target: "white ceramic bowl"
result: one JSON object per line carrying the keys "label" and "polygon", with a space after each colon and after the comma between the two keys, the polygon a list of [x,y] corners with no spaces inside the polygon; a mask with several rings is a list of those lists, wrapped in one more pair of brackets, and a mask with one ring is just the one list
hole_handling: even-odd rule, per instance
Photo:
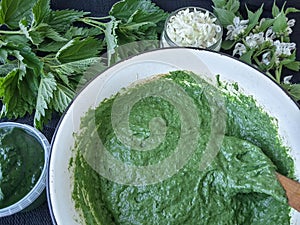
{"label": "white ceramic bowl", "polygon": [[[144,53],[123,61],[111,67],[98,76],[86,86],[74,100],[62,118],[54,136],[49,164],[49,172],[47,190],[48,198],[53,222],[60,225],[71,224],[81,224],[78,212],[75,210],[71,195],[72,179],[72,172],[68,169],[74,143],[73,133],[79,131],[80,119],[89,108],[97,106],[99,102],[117,92],[123,87],[127,86],[138,80],[174,70],[189,70],[202,75],[209,79],[213,79],[216,74],[221,74],[221,80],[228,82],[236,82],[246,95],[252,95],[262,107],[274,117],[278,119],[279,132],[285,144],[291,148],[291,154],[295,160],[296,172],[299,179],[300,169],[300,141],[299,137],[300,129],[300,113],[299,106],[276,84],[270,79],[252,67],[233,58],[223,54],[206,50],[201,50],[185,48],[166,48]],[[293,212],[291,224],[300,224],[300,213]]]}

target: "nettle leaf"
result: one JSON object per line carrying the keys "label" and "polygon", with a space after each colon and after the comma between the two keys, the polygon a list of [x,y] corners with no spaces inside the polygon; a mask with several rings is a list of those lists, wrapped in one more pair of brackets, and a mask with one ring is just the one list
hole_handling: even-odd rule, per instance
{"label": "nettle leaf", "polygon": [[20,49],[20,54],[23,58],[23,62],[26,66],[27,67],[33,70],[38,76],[43,69],[43,63],[35,53],[28,47],[24,47]]}
{"label": "nettle leaf", "polygon": [[8,53],[6,49],[1,46],[0,51],[0,64],[4,64],[6,62],[8,55]]}
{"label": "nettle leaf", "polygon": [[18,68],[15,68],[9,72],[6,76],[0,78],[0,95],[4,104],[8,104],[13,96],[12,92],[13,93],[14,93],[17,87],[17,81],[19,78],[19,74],[18,76],[19,71]]}
{"label": "nettle leaf", "polygon": [[7,41],[7,45],[12,46],[29,46],[30,44],[29,45],[29,40],[23,35],[6,35],[3,39],[6,43]]}
{"label": "nettle leaf", "polygon": [[99,61],[99,58],[97,57],[92,57],[94,58],[89,58],[81,60],[74,61],[67,63],[62,64],[55,66],[55,72],[59,74],[69,75],[76,74],[81,74],[87,70],[91,65]]}
{"label": "nettle leaf", "polygon": [[84,16],[90,14],[87,12],[73,10],[65,9],[67,10],[63,10],[51,11],[48,22],[49,25],[58,32],[64,32],[68,30],[74,22],[78,21],[79,19],[84,17]]}
{"label": "nettle leaf", "polygon": [[66,63],[79,60],[88,58],[97,57],[97,56],[102,48],[101,42],[95,38],[89,37],[84,39],[77,38],[73,39],[66,44],[57,52],[56,56],[55,56],[58,61],[62,63]]}
{"label": "nettle leaf", "polygon": [[65,33],[64,37],[70,40],[76,37],[84,37],[95,36],[103,34],[103,31],[100,29],[95,27],[91,28],[85,27],[79,27],[71,26],[68,31]]}
{"label": "nettle leaf", "polygon": [[149,40],[153,40],[153,39],[157,40],[157,34],[154,28],[156,27],[156,24],[147,22],[136,23],[132,22],[133,23],[120,24],[117,29],[116,32],[117,33],[119,38],[118,43],[119,44],[125,44],[129,42],[135,41],[148,39]]}
{"label": "nettle leaf", "polygon": [[19,27],[20,29],[23,33],[27,39],[29,39],[33,44],[34,42],[31,37],[29,33],[28,26],[27,28],[28,24],[28,21],[26,19],[22,19],[19,23]]}
{"label": "nettle leaf", "polygon": [[54,92],[53,98],[51,102],[53,108],[58,112],[63,113],[68,106],[71,102],[75,95],[75,92],[69,88],[64,85],[58,83],[55,91]]}
{"label": "nettle leaf", "polygon": [[32,9],[33,15],[33,25],[36,26],[37,26],[42,23],[49,18],[47,17],[49,16],[51,11],[50,6],[50,0],[37,0],[37,1],[33,7]]}
{"label": "nettle leaf", "polygon": [[287,20],[285,14],[282,12],[280,12],[277,16],[274,21],[273,27],[272,27],[274,32],[278,33],[285,32],[285,31],[288,27]]}
{"label": "nettle leaf", "polygon": [[17,62],[10,62],[12,63],[7,63],[0,65],[0,77],[4,77],[10,72],[18,67],[18,66]]}
{"label": "nettle leaf", "polygon": [[38,47],[38,50],[42,52],[53,53],[55,53],[64,46],[67,42],[59,42],[51,41],[49,42],[45,42],[41,43]]}
{"label": "nettle leaf", "polygon": [[54,41],[59,42],[65,42],[69,40],[67,39],[60,34],[54,29],[48,25],[44,25],[46,26],[39,27],[38,26],[37,31],[43,34],[43,36],[48,38]]}
{"label": "nettle leaf", "polygon": [[30,111],[27,112],[32,112],[32,111],[35,107],[36,99],[39,85],[38,78],[33,70],[27,68],[26,73],[26,74],[18,84],[18,89],[21,94],[22,99],[26,102],[27,102],[29,107],[30,107]]}
{"label": "nettle leaf", "polygon": [[124,1],[120,1],[114,4],[111,9],[109,13],[109,15],[113,16],[117,19],[124,21],[122,22],[127,22],[130,17],[134,14],[138,12],[138,18],[140,22],[147,21],[156,23],[162,20],[166,20],[167,14],[163,10],[150,1],[148,0],[128,0]]}
{"label": "nettle leaf", "polygon": [[11,118],[23,117],[26,113],[31,111],[31,109],[28,104],[27,101],[22,98],[22,94],[18,88],[18,87],[24,76],[24,72],[22,69],[16,68],[15,68],[4,77],[0,77],[0,95],[4,107],[3,107],[1,112],[2,116],[5,116]]}
{"label": "nettle leaf", "polygon": [[227,26],[232,24],[233,22],[233,18],[234,20],[235,15],[234,13],[225,9],[218,8],[214,8],[214,14],[216,14],[216,15],[223,27],[227,27]]}
{"label": "nettle leaf", "polygon": [[39,128],[43,127],[42,126],[42,118],[46,116],[46,112],[44,111],[49,108],[49,104],[51,100],[53,97],[53,92],[56,90],[57,86],[55,78],[53,74],[49,73],[46,75],[41,76],[41,78],[39,86],[38,93],[36,101],[36,110],[34,116],[34,125]]}
{"label": "nettle leaf", "polygon": [[19,21],[24,18],[26,17],[26,18],[30,15],[32,6],[33,6],[36,1],[37,0],[1,0],[0,5],[0,24],[6,24],[9,28],[14,29],[18,28],[19,26]]}

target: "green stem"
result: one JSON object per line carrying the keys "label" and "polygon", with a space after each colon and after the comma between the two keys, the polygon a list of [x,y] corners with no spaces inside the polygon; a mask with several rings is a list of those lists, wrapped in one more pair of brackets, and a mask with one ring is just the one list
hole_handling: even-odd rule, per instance
{"label": "green stem", "polygon": [[253,57],[253,58],[258,67],[260,68],[260,62],[256,56]]}
{"label": "green stem", "polygon": [[276,81],[280,84],[281,75],[282,71],[282,65],[279,65],[279,68],[275,70],[275,75]]}
{"label": "green stem", "polygon": [[266,75],[276,82],[277,82],[273,75],[268,71],[264,73],[266,74]]}
{"label": "green stem", "polygon": [[99,20],[112,19],[112,16],[105,16],[103,17],[86,17],[84,18],[95,20]]}
{"label": "green stem", "polygon": [[14,35],[19,34],[23,34],[23,32],[19,30],[20,31],[14,31],[4,30],[0,30],[0,34],[9,34]]}
{"label": "green stem", "polygon": [[103,31],[104,31],[106,27],[106,23],[101,22],[94,19],[88,18],[84,18],[79,21],[81,21],[86,24],[91,26],[96,27],[102,30]]}

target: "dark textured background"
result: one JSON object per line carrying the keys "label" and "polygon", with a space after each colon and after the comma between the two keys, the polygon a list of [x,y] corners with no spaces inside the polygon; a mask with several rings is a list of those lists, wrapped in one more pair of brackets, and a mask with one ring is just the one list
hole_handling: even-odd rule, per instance
{"label": "dark textured background", "polygon": [[[29,212],[19,213],[8,217],[0,218],[0,225],[50,225],[52,224],[47,202],[46,202],[39,207]],[[52,0],[52,9],[64,9],[69,8],[87,11],[92,13],[95,16],[105,16],[111,7],[117,0],[106,1],[104,0],[75,0],[71,1],[63,0]],[[212,2],[209,0],[170,0],[166,1],[152,0],[160,7],[169,12],[184,6],[198,6],[212,10]],[[270,16],[273,0],[268,0],[264,1],[260,0],[242,0],[241,5],[247,4],[248,8],[251,10],[255,10],[260,7],[263,2],[264,4],[264,12],[263,16],[266,17]],[[297,46],[300,46],[300,13],[294,13],[290,16],[296,19],[296,24],[294,28],[293,27],[292,41],[297,43]],[[54,116],[53,120],[44,128],[43,132],[50,142],[60,116]],[[291,7],[295,7],[300,9],[300,1],[292,0],[287,1],[287,5]],[[32,125],[33,122],[31,117],[28,117],[20,119],[14,121],[16,121]],[[300,74],[299,72],[294,76],[293,81],[300,82]],[[277,0],[277,5],[280,6],[285,2],[282,0]],[[297,52],[297,59],[300,60],[300,49]],[[4,118],[0,121],[6,121]]]}

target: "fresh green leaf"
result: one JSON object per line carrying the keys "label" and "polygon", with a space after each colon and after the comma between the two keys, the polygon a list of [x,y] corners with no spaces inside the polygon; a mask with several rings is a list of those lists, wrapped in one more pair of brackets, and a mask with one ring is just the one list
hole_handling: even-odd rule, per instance
{"label": "fresh green leaf", "polygon": [[87,70],[91,65],[99,61],[98,57],[94,57],[92,58],[88,58],[80,60],[74,61],[67,63],[61,64],[54,67],[55,68],[55,72],[59,74],[69,75],[76,74],[81,74]]}
{"label": "fresh green leaf", "polygon": [[257,25],[261,15],[263,11],[263,4],[257,11],[253,13],[254,12],[252,12],[246,7],[247,12],[249,21],[248,25],[245,31],[245,34],[247,34]]}
{"label": "fresh green leaf", "polygon": [[284,63],[284,66],[289,69],[295,71],[299,71],[300,69],[300,62],[298,61],[292,61],[288,63]]}
{"label": "fresh green leaf", "polygon": [[57,86],[56,90],[54,92],[53,98],[51,102],[53,108],[58,112],[63,113],[64,111],[68,106],[74,97],[75,96],[75,92],[69,88],[64,85],[58,83]]}
{"label": "fresh green leaf", "polygon": [[225,8],[227,1],[228,0],[212,0],[213,4],[215,8],[221,8],[225,9]]}
{"label": "fresh green leaf", "polygon": [[67,42],[59,42],[51,41],[49,42],[45,42],[41,43],[38,47],[38,49],[40,52],[55,53],[59,51]]}
{"label": "fresh green leaf", "polygon": [[0,5],[0,24],[5,24],[12,29],[18,28],[20,20],[24,18],[28,18],[31,12],[31,9],[36,0],[1,0]]}
{"label": "fresh green leaf", "polygon": [[240,57],[240,61],[241,60],[249,64],[252,64],[252,57],[254,53],[254,49],[251,49],[249,50]]}
{"label": "fresh green leaf", "polygon": [[[100,57],[98,57],[96,62],[92,63],[86,71],[85,70],[79,81],[77,88],[77,90],[79,90],[86,85],[86,83],[93,79],[95,76],[101,74],[107,67],[106,63],[102,62],[107,60]],[[118,48],[117,49],[118,51]]]}
{"label": "fresh green leaf", "polygon": [[52,28],[50,27],[43,27],[43,30],[45,34],[45,38],[46,37],[57,42],[62,42],[69,41],[65,38]]}
{"label": "fresh green leaf", "polygon": [[0,65],[0,77],[4,77],[13,70],[17,68],[18,66],[16,62],[11,62],[13,63],[7,63]]}
{"label": "fresh green leaf", "polygon": [[85,27],[79,27],[71,26],[68,31],[65,33],[64,37],[70,40],[76,37],[81,37],[85,38],[91,36],[97,36],[103,34],[103,31],[100,29],[95,27],[91,28]]}
{"label": "fresh green leaf", "polygon": [[11,118],[15,118],[24,116],[25,114],[31,110],[27,102],[22,97],[22,93],[19,91],[18,87],[21,83],[24,76],[24,72],[23,69],[19,68],[15,68],[4,77],[0,77],[0,96],[2,100],[3,106],[1,113],[2,116],[6,116]]}
{"label": "fresh green leaf", "polygon": [[94,38],[90,37],[82,40],[78,38],[73,39],[66,44],[57,52],[56,56],[55,56],[58,61],[62,63],[66,63],[83,59],[94,57],[96,57],[102,48],[101,42],[100,41]]}
{"label": "fresh green leaf", "polygon": [[22,80],[22,77],[25,75],[26,71],[26,65],[24,63],[24,58],[21,53],[21,52],[17,50],[14,50],[10,52],[10,55],[15,57],[18,61],[19,79]]}
{"label": "fresh green leaf", "polygon": [[226,50],[230,50],[234,46],[236,42],[234,41],[229,40],[226,40],[222,41],[222,45],[221,43],[222,49]]}
{"label": "fresh green leaf", "polygon": [[38,90],[39,80],[33,70],[27,68],[26,73],[26,74],[18,84],[18,88],[19,92],[20,93],[22,98],[28,105],[28,113],[32,112],[32,111],[35,107],[36,100],[35,102],[35,100],[37,96]]}
{"label": "fresh green leaf", "polygon": [[276,1],[274,0],[274,2],[272,8],[272,14],[274,18],[280,13],[280,10],[276,4]]}
{"label": "fresh green leaf", "polygon": [[37,98],[36,103],[36,109],[34,117],[34,123],[36,127],[41,128],[42,126],[41,122],[43,117],[45,117],[46,113],[45,110],[49,107],[48,105],[53,97],[53,92],[56,90],[57,86],[56,81],[54,77],[51,73],[47,73],[49,74],[42,76],[40,81]]}
{"label": "fresh green leaf", "polygon": [[300,10],[296,8],[290,7],[285,10],[285,15],[288,15],[290,13],[296,13],[300,12]]}
{"label": "fresh green leaf", "polygon": [[22,19],[19,24],[20,29],[23,33],[27,39],[29,39],[33,44],[34,42],[31,37],[27,28],[28,24],[27,20],[23,19]]}
{"label": "fresh green leaf", "polygon": [[113,16],[117,19],[122,21],[123,22],[128,22],[128,18],[130,18],[132,14],[137,14],[139,15],[135,18],[137,19],[141,22],[145,22],[147,21],[157,23],[162,20],[166,20],[167,14],[161,9],[149,0],[123,0],[114,4],[111,9],[109,13],[109,15]]}
{"label": "fresh green leaf", "polygon": [[31,49],[27,47],[24,47],[20,49],[20,54],[23,58],[23,62],[26,66],[26,67],[31,69],[37,73],[35,74],[40,74],[40,73],[43,69],[43,64],[41,60],[38,57]]}
{"label": "fresh green leaf", "polygon": [[4,64],[6,62],[8,54],[7,50],[3,48],[0,48],[0,64]]}
{"label": "fresh green leaf", "polygon": [[273,27],[272,27],[274,32],[280,33],[285,31],[288,27],[288,26],[285,14],[282,12],[280,12],[277,16],[274,21]]}
{"label": "fresh green leaf", "polygon": [[223,27],[227,27],[229,25],[233,23],[233,18],[234,20],[235,15],[234,13],[225,9],[218,8],[214,8],[214,12],[219,20]]}
{"label": "fresh green leaf", "polygon": [[49,15],[50,15],[51,11],[50,6],[50,0],[37,0],[37,1],[33,7],[32,9],[33,15],[33,22],[34,26],[37,26],[42,23],[46,20],[47,20]]}
{"label": "fresh green leaf", "polygon": [[71,10],[66,10],[68,9],[64,10],[51,11],[48,22],[49,25],[58,32],[65,32],[70,28],[73,23],[84,17],[84,16],[89,14],[89,13],[81,11]]}
{"label": "fresh green leaf", "polygon": [[12,46],[30,46],[29,41],[24,35],[8,35],[3,38],[4,42],[5,41],[7,45]]}
{"label": "fresh green leaf", "polygon": [[281,86],[292,96],[295,101],[300,101],[300,84],[286,84],[282,83]]}
{"label": "fresh green leaf", "polygon": [[260,26],[258,32],[264,32],[273,25],[274,21],[274,19],[269,18],[265,18],[260,24]]}
{"label": "fresh green leaf", "polygon": [[234,13],[237,13],[239,9],[240,5],[240,2],[237,0],[228,0],[227,4],[226,5],[226,9]]}

